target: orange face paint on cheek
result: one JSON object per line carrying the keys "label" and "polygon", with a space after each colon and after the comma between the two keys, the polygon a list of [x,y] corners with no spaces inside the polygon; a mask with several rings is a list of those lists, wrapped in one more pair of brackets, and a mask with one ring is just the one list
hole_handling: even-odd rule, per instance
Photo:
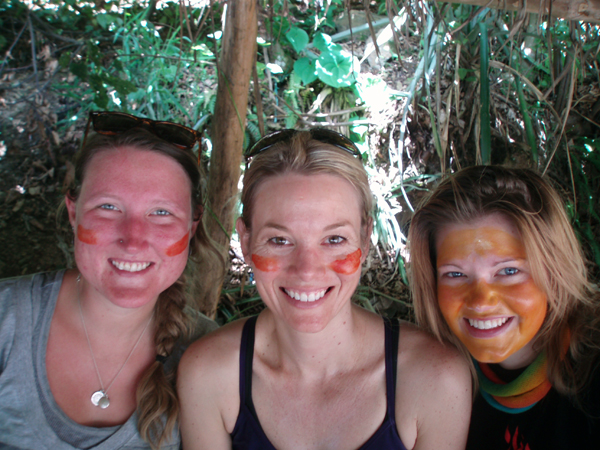
{"label": "orange face paint on cheek", "polygon": [[181,254],[188,247],[189,237],[189,233],[186,233],[181,239],[167,248],[165,252],[167,256],[172,257]]}
{"label": "orange face paint on cheek", "polygon": [[337,260],[330,264],[330,268],[336,272],[340,274],[349,275],[356,272],[360,266],[362,253],[361,249],[357,249],[356,251],[352,253],[347,255],[344,259]]}
{"label": "orange face paint on cheek", "polygon": [[264,257],[254,254],[252,254],[251,258],[256,268],[262,271],[266,272],[270,272],[275,271],[279,269],[279,265],[277,259],[274,258]]}
{"label": "orange face paint on cheek", "polygon": [[97,244],[97,240],[95,231],[90,229],[87,229],[83,227],[79,224],[77,228],[77,236],[78,240],[86,244],[92,245],[96,245]]}

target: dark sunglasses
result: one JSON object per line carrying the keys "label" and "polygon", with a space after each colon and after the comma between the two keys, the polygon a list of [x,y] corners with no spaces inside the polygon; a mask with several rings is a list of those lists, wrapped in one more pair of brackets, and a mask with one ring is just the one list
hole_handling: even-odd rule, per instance
{"label": "dark sunglasses", "polygon": [[[335,146],[349,153],[354,156],[361,158],[361,153],[352,141],[345,136],[337,132],[324,128],[310,128],[311,137],[317,141]],[[291,129],[284,129],[267,135],[258,140],[258,141],[244,153],[247,166],[251,158],[281,142],[289,141],[299,130]]]}
{"label": "dark sunglasses", "polygon": [[201,137],[201,133],[190,128],[172,122],[164,121],[156,121],[149,119],[137,117],[129,114],[117,112],[90,112],[89,117],[81,147],[84,147],[91,123],[95,132],[104,135],[116,135],[137,127],[145,128],[161,139],[174,145],[182,149],[192,149],[196,143],[200,141]]}

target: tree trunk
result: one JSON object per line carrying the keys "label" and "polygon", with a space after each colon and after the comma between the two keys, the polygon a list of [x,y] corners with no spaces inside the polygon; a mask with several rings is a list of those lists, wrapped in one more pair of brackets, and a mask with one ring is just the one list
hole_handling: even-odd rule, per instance
{"label": "tree trunk", "polygon": [[[208,207],[203,219],[209,235],[219,247],[226,262],[228,253],[230,237],[234,227],[234,215],[242,155],[250,79],[256,51],[257,23],[256,0],[236,0],[227,3],[226,23],[222,41],[222,50],[218,65],[219,78],[216,103],[212,123],[212,151],[208,179]],[[201,310],[210,317],[214,317],[223,282],[223,274],[215,275],[208,266],[209,262],[201,262],[197,275],[205,292],[199,300]]]}
{"label": "tree trunk", "polygon": [[[552,3],[552,16],[573,20],[592,22],[600,22],[600,0],[554,0]],[[449,3],[456,3],[480,6],[486,6],[490,8],[500,9],[517,10],[521,9],[523,2],[522,0],[492,0],[491,2],[488,0],[450,0]],[[531,13],[548,14],[550,7],[550,0],[526,0],[526,12]]]}

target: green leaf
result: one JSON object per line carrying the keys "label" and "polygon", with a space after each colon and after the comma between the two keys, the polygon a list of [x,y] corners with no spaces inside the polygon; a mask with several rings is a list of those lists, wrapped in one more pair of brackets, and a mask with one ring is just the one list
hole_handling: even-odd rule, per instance
{"label": "green leaf", "polygon": [[124,80],[117,77],[111,77],[111,83],[119,94],[120,96],[124,97],[131,93],[136,92],[137,88],[133,83],[127,80]]}
{"label": "green leaf", "polygon": [[336,49],[338,51],[333,51],[325,52],[320,56],[316,62],[316,70],[318,78],[326,84],[335,88],[350,86],[355,83],[359,65],[358,61],[345,51]]}
{"label": "green leaf", "polygon": [[315,60],[310,60],[309,58],[303,57],[294,62],[293,70],[300,78],[303,84],[307,85],[311,83],[317,79],[317,74],[316,69]]}
{"label": "green leaf", "polygon": [[93,62],[96,66],[101,66],[102,64],[102,54],[97,44],[93,43],[92,41],[88,41],[87,46],[88,55],[88,59]]}
{"label": "green leaf", "polygon": [[115,22],[117,18],[114,16],[110,14],[99,14],[95,17],[97,22],[100,27],[106,30],[108,30],[110,25]]}
{"label": "green leaf", "polygon": [[463,81],[469,72],[469,70],[465,68],[459,68],[458,71],[459,78]]}
{"label": "green leaf", "polygon": [[87,65],[83,62],[73,62],[70,66],[70,70],[71,72],[82,80],[87,80],[88,74]]}
{"label": "green leaf", "polygon": [[332,41],[330,36],[322,33],[317,33],[314,38],[313,40],[313,44],[315,48],[316,48],[322,52],[327,52]]}
{"label": "green leaf", "polygon": [[296,27],[292,27],[290,31],[286,35],[287,40],[289,41],[296,52],[301,52],[307,45],[309,41],[309,37],[307,33],[303,30]]}

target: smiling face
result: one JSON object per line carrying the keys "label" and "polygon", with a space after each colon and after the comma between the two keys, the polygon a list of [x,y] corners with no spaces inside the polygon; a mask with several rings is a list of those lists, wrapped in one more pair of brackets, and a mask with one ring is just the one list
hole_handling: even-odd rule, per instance
{"label": "smiling face", "polygon": [[436,237],[438,300],[440,309],[451,330],[467,348],[476,361],[487,363],[498,363],[507,368],[515,368],[527,366],[537,356],[530,343],[543,325],[547,309],[547,299],[545,294],[533,281],[524,245],[516,228],[509,219],[500,214],[491,214],[473,222],[450,224],[441,228]]}
{"label": "smiling face", "polygon": [[75,230],[75,260],[84,280],[89,283],[95,291],[117,306],[133,308],[155,301],[159,295],[179,278],[187,263],[189,242],[197,226],[192,217],[191,184],[185,171],[174,159],[154,151],[141,150],[130,147],[122,147],[115,150],[105,150],[95,155],[89,162],[81,188],[80,194],[76,201],[66,199],[70,222]]}
{"label": "smiling face", "polygon": [[361,243],[361,216],[359,196],[351,184],[339,177],[327,174],[303,175],[293,173],[270,177],[259,185],[254,200],[250,231],[240,218],[237,223],[237,229],[240,236],[245,259],[253,267],[257,287],[263,300],[273,313],[297,331],[314,332],[320,331],[343,310],[351,307],[350,299],[359,281],[361,264],[365,258],[368,243]]}

